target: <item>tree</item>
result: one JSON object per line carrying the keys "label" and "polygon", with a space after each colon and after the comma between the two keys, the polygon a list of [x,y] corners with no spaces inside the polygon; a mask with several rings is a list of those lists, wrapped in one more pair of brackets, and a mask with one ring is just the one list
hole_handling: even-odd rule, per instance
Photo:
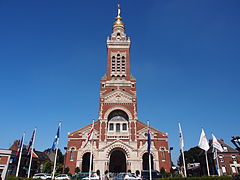
{"label": "tree", "polygon": [[107,175],[109,171],[107,170],[106,169],[104,174]]}
{"label": "tree", "polygon": [[163,176],[166,172],[165,167],[164,169],[163,166],[160,170],[160,172]]}
{"label": "tree", "polygon": [[56,170],[56,174],[61,174],[63,170],[63,166],[65,166],[61,163],[57,163]]}
{"label": "tree", "polygon": [[97,170],[96,172],[99,177],[100,177],[100,170]]}
{"label": "tree", "polygon": [[[54,161],[55,155],[55,151],[51,151],[51,149],[49,148],[45,150],[44,151],[44,152],[49,158],[53,163]],[[60,149],[58,149],[57,159],[57,163],[61,163],[62,165],[64,162],[64,157]]]}
{"label": "tree", "polygon": [[79,173],[80,172],[80,168],[78,167],[75,168],[75,173]]}
{"label": "tree", "polygon": [[[189,151],[184,151],[185,160],[186,166],[189,163],[195,163],[200,162],[199,155],[203,150],[201,149],[197,146],[195,147],[194,147],[188,150]],[[182,153],[181,153],[178,160],[178,165],[181,166],[183,165]]]}
{"label": "tree", "polygon": [[44,162],[43,167],[43,172],[46,173],[51,174],[52,172],[53,162],[49,161],[45,161],[47,162]]}
{"label": "tree", "polygon": [[70,170],[69,167],[66,167],[64,170],[64,174],[68,174]]}

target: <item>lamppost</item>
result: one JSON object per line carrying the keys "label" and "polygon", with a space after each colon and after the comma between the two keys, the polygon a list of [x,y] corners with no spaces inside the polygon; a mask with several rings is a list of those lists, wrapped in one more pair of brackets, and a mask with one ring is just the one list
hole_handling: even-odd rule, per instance
{"label": "lamppost", "polygon": [[173,165],[171,158],[171,152],[173,149],[173,147],[171,147],[169,148],[170,154],[170,160],[171,166],[172,168],[172,163]]}
{"label": "lamppost", "polygon": [[67,156],[66,158],[67,154],[67,147],[64,147],[64,150],[66,150],[64,157],[64,162],[62,174],[63,172],[64,174],[66,161]]}
{"label": "lamppost", "polygon": [[[171,158],[171,152],[173,149],[173,147],[171,147],[169,148],[170,156],[170,167],[171,167],[170,171],[171,173],[172,166],[173,164]],[[172,177],[172,172],[171,175]]]}

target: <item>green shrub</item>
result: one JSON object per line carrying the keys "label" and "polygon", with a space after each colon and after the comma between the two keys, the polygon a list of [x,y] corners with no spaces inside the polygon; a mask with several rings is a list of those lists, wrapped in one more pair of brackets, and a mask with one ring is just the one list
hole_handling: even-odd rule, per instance
{"label": "green shrub", "polygon": [[33,180],[35,179],[29,178],[25,178],[12,176],[10,176],[5,179],[7,180]]}
{"label": "green shrub", "polygon": [[188,178],[182,177],[178,177],[164,178],[160,178],[157,180],[232,180],[232,177],[230,176],[219,176],[221,177],[216,176],[212,177],[214,176],[205,176],[201,177],[186,177]]}

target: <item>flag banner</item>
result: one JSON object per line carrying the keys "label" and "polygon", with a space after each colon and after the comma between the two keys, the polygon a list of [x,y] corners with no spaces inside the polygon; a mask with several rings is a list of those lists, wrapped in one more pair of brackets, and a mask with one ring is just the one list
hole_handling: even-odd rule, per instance
{"label": "flag banner", "polygon": [[88,143],[88,142],[92,140],[94,135],[94,120],[91,128],[87,135],[86,144],[85,142],[84,148]]}
{"label": "flag banner", "polygon": [[58,126],[57,132],[54,138],[53,144],[50,151],[54,151],[56,148],[58,141],[59,141],[60,133],[61,121]]}
{"label": "flag banner", "polygon": [[16,153],[16,157],[17,159],[20,153],[23,142],[23,135],[20,141],[19,139],[18,149]]}
{"label": "flag banner", "polygon": [[182,150],[184,146],[184,142],[183,135],[181,127],[180,122],[178,122],[179,128],[179,133],[180,143],[180,147]]}
{"label": "flag banner", "polygon": [[36,129],[34,129],[32,136],[27,147],[27,152],[29,153],[27,153],[29,156],[31,148],[33,142],[34,136],[35,138]]}
{"label": "flag banner", "polygon": [[213,143],[213,147],[221,152],[223,152],[224,151],[221,145],[215,136],[212,134],[213,140],[212,145]]}
{"label": "flag banner", "polygon": [[213,159],[216,159],[217,157],[216,149],[215,151],[214,148],[212,152],[213,154]]}
{"label": "flag banner", "polygon": [[38,155],[33,151],[35,150],[30,150],[32,154],[32,157],[38,159],[39,158]]}
{"label": "flag banner", "polygon": [[148,153],[150,153],[151,143],[151,138],[150,131],[150,127],[148,127],[148,135],[147,133],[148,141],[148,145],[147,149]]}
{"label": "flag banner", "polygon": [[206,151],[209,149],[209,144],[204,131],[202,128],[202,130],[199,143],[198,146],[200,148]]}
{"label": "flag banner", "polygon": [[23,144],[23,135],[21,139],[22,140],[18,140],[18,148],[16,154],[16,155],[13,160],[15,162],[18,158],[20,154],[21,148]]}
{"label": "flag banner", "polygon": [[88,134],[88,138],[87,136],[88,141],[93,139],[93,130],[92,128]]}

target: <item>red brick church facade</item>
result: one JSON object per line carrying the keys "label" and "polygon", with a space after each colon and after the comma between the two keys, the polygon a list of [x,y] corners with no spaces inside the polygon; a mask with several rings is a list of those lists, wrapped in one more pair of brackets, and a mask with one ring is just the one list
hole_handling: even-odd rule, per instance
{"label": "red brick church facade", "polygon": [[[129,170],[133,172],[139,170],[148,169],[147,136],[147,125],[138,120],[136,89],[136,79],[130,74],[130,38],[125,35],[125,26],[120,15],[120,8],[118,8],[117,16],[113,26],[113,32],[107,40],[107,72],[100,81],[100,102],[98,119],[94,124],[93,151],[93,163],[92,167],[93,171],[100,170],[101,174],[107,170],[110,172],[125,172]],[[89,142],[85,147],[88,132],[90,131],[92,124],[88,125],[68,134],[68,142],[65,163],[65,167],[69,168],[71,173],[74,173],[75,168],[79,167],[82,172],[87,172],[89,167],[89,163],[91,147]],[[167,133],[162,132],[150,126],[151,138],[151,145],[152,169],[160,170],[163,167],[168,173],[170,170],[170,156],[168,146],[168,137]]]}

